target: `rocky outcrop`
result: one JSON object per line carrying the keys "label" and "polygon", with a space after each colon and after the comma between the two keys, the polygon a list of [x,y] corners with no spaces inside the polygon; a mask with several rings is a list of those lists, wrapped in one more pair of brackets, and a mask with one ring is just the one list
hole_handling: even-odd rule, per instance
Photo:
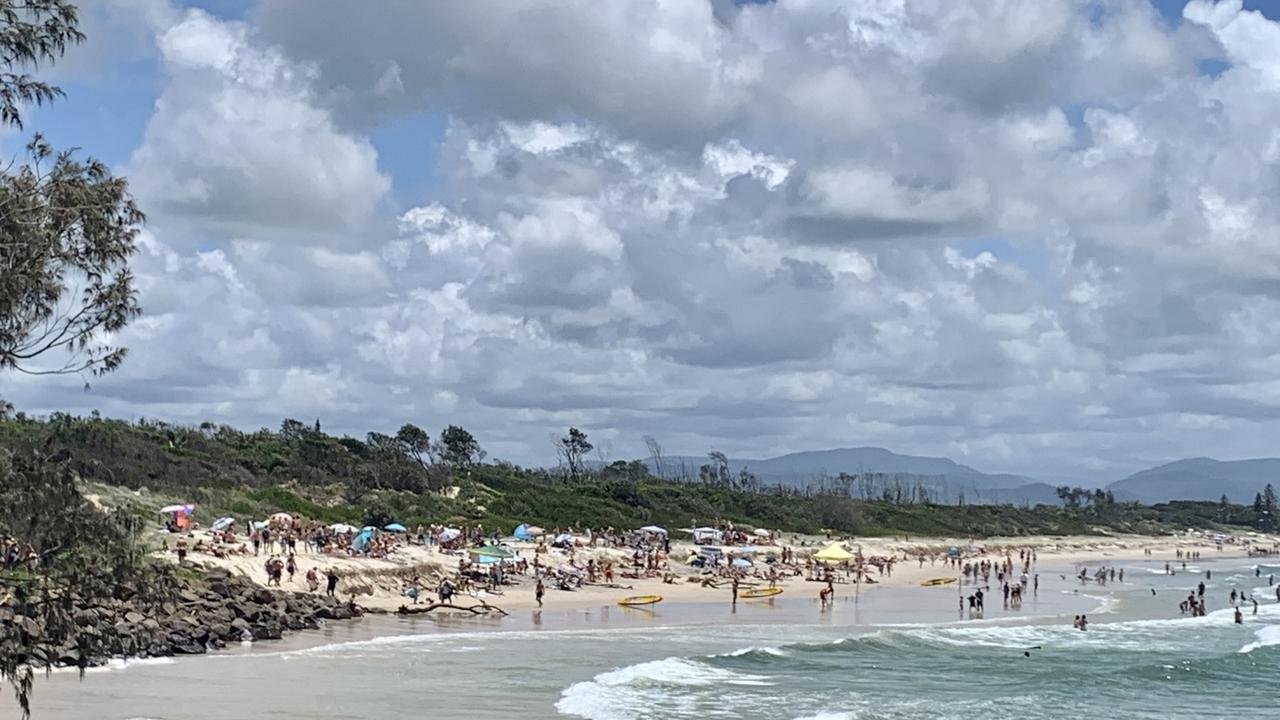
{"label": "rocky outcrop", "polygon": [[[190,580],[169,600],[147,606],[134,599],[71,597],[76,606],[74,620],[80,634],[110,639],[116,656],[147,657],[202,654],[236,642],[279,639],[287,632],[318,628],[326,620],[348,620],[364,613],[361,607],[329,597],[272,590],[260,587],[244,577],[230,575],[224,570],[211,570],[202,579]],[[0,622],[18,631],[8,635],[17,647],[5,648],[16,653],[19,661],[39,667],[49,665],[88,667],[105,663],[110,657],[85,655],[80,643],[63,642],[47,637],[41,619],[20,614],[8,605],[0,602]]]}

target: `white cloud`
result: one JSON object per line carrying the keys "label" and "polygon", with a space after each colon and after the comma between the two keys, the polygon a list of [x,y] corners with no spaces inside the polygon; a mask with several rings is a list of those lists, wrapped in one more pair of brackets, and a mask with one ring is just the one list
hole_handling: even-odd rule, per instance
{"label": "white cloud", "polygon": [[169,84],[159,98],[141,147],[135,152],[128,171],[138,195],[153,212],[205,222],[251,228],[351,229],[371,216],[390,186],[390,179],[378,170],[376,153],[368,141],[341,133],[311,91],[317,73],[312,67],[292,61],[276,49],[258,45],[249,26],[220,21],[198,10],[188,10],[176,24],[159,30],[157,42]]}
{"label": "white cloud", "polygon": [[[877,444],[924,454],[956,453],[981,468],[1119,473],[1143,462],[1185,454],[1188,441],[1223,454],[1268,453],[1278,422],[1280,275],[1278,141],[1275,23],[1232,2],[1190,2],[1183,26],[1171,29],[1147,3],[806,1],[742,6],[694,2],[411,4],[356,13],[349,4],[279,0],[261,5],[247,25],[151,8],[167,84],[128,172],[153,220],[136,265],[147,314],[122,335],[135,351],[122,371],[95,384],[94,394],[17,392],[20,404],[274,425],[281,415],[321,415],[325,425],[360,432],[405,422],[467,424],[497,455],[547,462],[546,434],[574,422],[633,456],[646,432],[685,453],[714,447],[749,456],[826,446]],[[389,116],[428,110],[449,117],[436,155],[395,159],[435,163],[421,197],[395,208],[368,134]],[[1221,55],[1231,66],[1213,77],[1196,74],[1195,61]]]}

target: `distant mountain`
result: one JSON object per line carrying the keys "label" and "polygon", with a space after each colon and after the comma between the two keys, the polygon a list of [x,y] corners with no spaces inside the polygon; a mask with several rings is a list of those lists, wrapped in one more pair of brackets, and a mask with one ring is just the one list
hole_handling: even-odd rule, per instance
{"label": "distant mountain", "polygon": [[[874,473],[893,477],[888,484],[925,487],[933,499],[944,502],[957,502],[962,498],[969,503],[1051,504],[1059,502],[1054,487],[1027,476],[985,473],[947,458],[905,455],[877,447],[857,447],[792,453],[777,457],[761,459],[729,458],[729,470],[735,475],[745,468],[767,485],[781,485],[799,488],[812,487],[824,481],[829,485],[841,473],[856,475]],[[709,462],[707,456],[669,456],[663,458],[663,473],[669,477],[697,478],[700,467]],[[850,492],[856,496],[864,489],[855,485]],[[885,489],[882,483],[871,491],[877,493]],[[650,458],[646,463],[657,473]]]}
{"label": "distant mountain", "polygon": [[1203,457],[1181,460],[1138,472],[1107,486],[1121,499],[1133,499],[1145,503],[1164,502],[1170,500],[1219,500],[1224,493],[1231,501],[1238,503],[1251,503],[1258,492],[1269,482],[1280,487],[1280,458],[1266,458],[1231,461],[1222,461]]}

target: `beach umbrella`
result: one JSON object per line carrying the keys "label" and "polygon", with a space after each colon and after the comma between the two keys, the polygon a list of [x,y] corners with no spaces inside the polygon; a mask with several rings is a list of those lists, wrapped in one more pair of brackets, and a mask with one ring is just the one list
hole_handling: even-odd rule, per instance
{"label": "beach umbrella", "polygon": [[573,535],[569,533],[561,533],[554,538],[553,542],[558,543],[573,542]]}
{"label": "beach umbrella", "polygon": [[255,529],[262,529],[267,527],[267,523],[263,521],[253,521],[253,525]]}
{"label": "beach umbrella", "polygon": [[358,528],[348,524],[339,522],[330,525],[328,528],[339,534],[344,534],[357,531]]}
{"label": "beach umbrella", "polygon": [[744,554],[752,554],[759,551],[758,547],[747,545],[734,548],[733,552]]}
{"label": "beach umbrella", "polygon": [[221,531],[231,526],[235,523],[235,519],[231,517],[223,517],[216,520],[210,525],[210,529],[216,532]]}
{"label": "beach umbrella", "polygon": [[294,519],[291,514],[284,512],[278,512],[270,516],[269,520],[275,522],[285,522],[292,523]]}
{"label": "beach umbrella", "polygon": [[399,523],[392,523],[385,526],[384,530],[391,532],[407,532],[407,528],[403,525]]}
{"label": "beach umbrella", "polygon": [[766,538],[771,536],[770,530],[759,528],[755,530],[752,533],[758,537],[764,537]]}
{"label": "beach umbrella", "polygon": [[750,561],[743,558],[739,558],[732,561],[732,566],[742,568],[753,566]]}
{"label": "beach umbrella", "polygon": [[461,537],[461,532],[459,529],[451,528],[447,528],[442,531],[438,537],[440,542],[449,542]]}
{"label": "beach umbrella", "polygon": [[521,524],[514,530],[513,536],[518,540],[529,540],[532,536],[532,534],[528,532],[530,526],[527,524]]}
{"label": "beach umbrella", "polygon": [[528,526],[525,531],[531,536],[536,537],[541,536],[545,534],[545,530],[543,528],[535,526]]}
{"label": "beach umbrella", "polygon": [[832,544],[813,555],[814,559],[825,562],[845,562],[855,557],[837,543]]}
{"label": "beach umbrella", "polygon": [[663,535],[667,535],[667,530],[661,527],[654,525],[650,525],[639,528],[643,532]]}
{"label": "beach umbrella", "polygon": [[510,559],[514,557],[513,553],[503,548],[495,546],[485,546],[469,549],[468,553],[478,558],[491,558],[497,560],[506,559]]}
{"label": "beach umbrella", "polygon": [[179,513],[188,514],[194,509],[194,505],[182,504],[177,504],[173,505],[169,505],[161,508],[159,512],[163,514]]}

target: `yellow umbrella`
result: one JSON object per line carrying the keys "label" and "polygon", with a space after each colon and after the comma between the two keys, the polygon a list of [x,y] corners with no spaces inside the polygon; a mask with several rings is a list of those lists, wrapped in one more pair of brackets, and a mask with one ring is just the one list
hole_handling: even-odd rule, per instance
{"label": "yellow umbrella", "polygon": [[814,554],[814,559],[825,562],[844,562],[853,559],[854,555],[850,553],[837,543],[833,543],[819,552]]}

